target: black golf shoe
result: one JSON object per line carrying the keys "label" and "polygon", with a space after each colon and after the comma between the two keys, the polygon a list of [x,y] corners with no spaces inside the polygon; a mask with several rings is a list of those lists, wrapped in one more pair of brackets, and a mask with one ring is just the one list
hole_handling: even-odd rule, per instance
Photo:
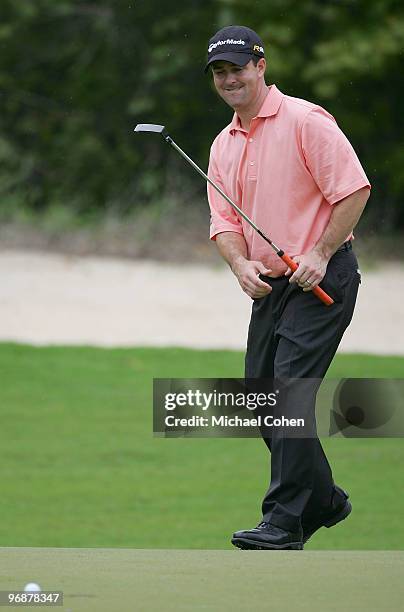
{"label": "black golf shoe", "polygon": [[238,531],[233,534],[232,544],[241,549],[258,550],[303,550],[303,543],[302,539],[303,535],[301,529],[295,533],[290,532],[271,524],[271,523],[263,521],[255,529]]}
{"label": "black golf shoe", "polygon": [[311,536],[319,529],[322,527],[330,528],[346,518],[352,512],[352,506],[349,500],[348,501],[349,495],[344,490],[337,486],[335,486],[331,505],[329,509],[320,515],[314,523],[307,525],[303,524],[303,543],[306,543]]}

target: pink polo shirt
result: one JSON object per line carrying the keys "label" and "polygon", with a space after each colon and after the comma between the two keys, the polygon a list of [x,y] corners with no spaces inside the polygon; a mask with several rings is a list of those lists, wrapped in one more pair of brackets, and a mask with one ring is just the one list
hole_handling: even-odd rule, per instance
{"label": "pink polo shirt", "polygon": [[[208,175],[275,243],[292,257],[310,251],[321,237],[328,223],[334,204],[365,186],[370,188],[370,184],[353,148],[331,114],[319,106],[304,100],[285,95],[274,85],[270,85],[267,96],[257,116],[252,121],[248,132],[242,128],[236,112],[231,123],[221,131],[212,144],[209,164]],[[211,223],[210,236],[213,240],[218,233],[230,231],[244,235],[247,245],[249,259],[262,261],[264,265],[272,269],[275,276],[284,272],[286,266],[267,243],[239,216],[216,190],[208,184],[208,197],[211,210]]]}

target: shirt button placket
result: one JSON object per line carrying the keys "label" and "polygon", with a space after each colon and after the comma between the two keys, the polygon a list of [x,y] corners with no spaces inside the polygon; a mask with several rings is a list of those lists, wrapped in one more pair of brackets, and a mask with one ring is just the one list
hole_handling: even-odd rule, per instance
{"label": "shirt button placket", "polygon": [[254,139],[253,137],[249,137],[248,140],[248,178],[251,180],[256,180],[257,175],[256,166],[255,152]]}

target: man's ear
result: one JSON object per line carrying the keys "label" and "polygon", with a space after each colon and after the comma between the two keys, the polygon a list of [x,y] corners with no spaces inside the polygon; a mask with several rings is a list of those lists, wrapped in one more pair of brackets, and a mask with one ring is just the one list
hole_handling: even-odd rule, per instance
{"label": "man's ear", "polygon": [[265,58],[260,58],[257,64],[257,68],[259,72],[259,76],[263,76],[265,74],[266,66],[266,62]]}

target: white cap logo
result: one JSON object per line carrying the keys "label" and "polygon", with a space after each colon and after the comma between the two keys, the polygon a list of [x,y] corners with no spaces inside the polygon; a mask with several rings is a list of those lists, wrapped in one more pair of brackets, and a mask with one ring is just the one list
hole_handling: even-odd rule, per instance
{"label": "white cap logo", "polygon": [[228,39],[224,40],[220,40],[216,42],[209,45],[208,52],[209,53],[217,47],[223,45],[228,45],[232,44],[233,45],[240,45],[244,46],[246,43],[245,41],[241,39],[237,40],[231,39]]}

